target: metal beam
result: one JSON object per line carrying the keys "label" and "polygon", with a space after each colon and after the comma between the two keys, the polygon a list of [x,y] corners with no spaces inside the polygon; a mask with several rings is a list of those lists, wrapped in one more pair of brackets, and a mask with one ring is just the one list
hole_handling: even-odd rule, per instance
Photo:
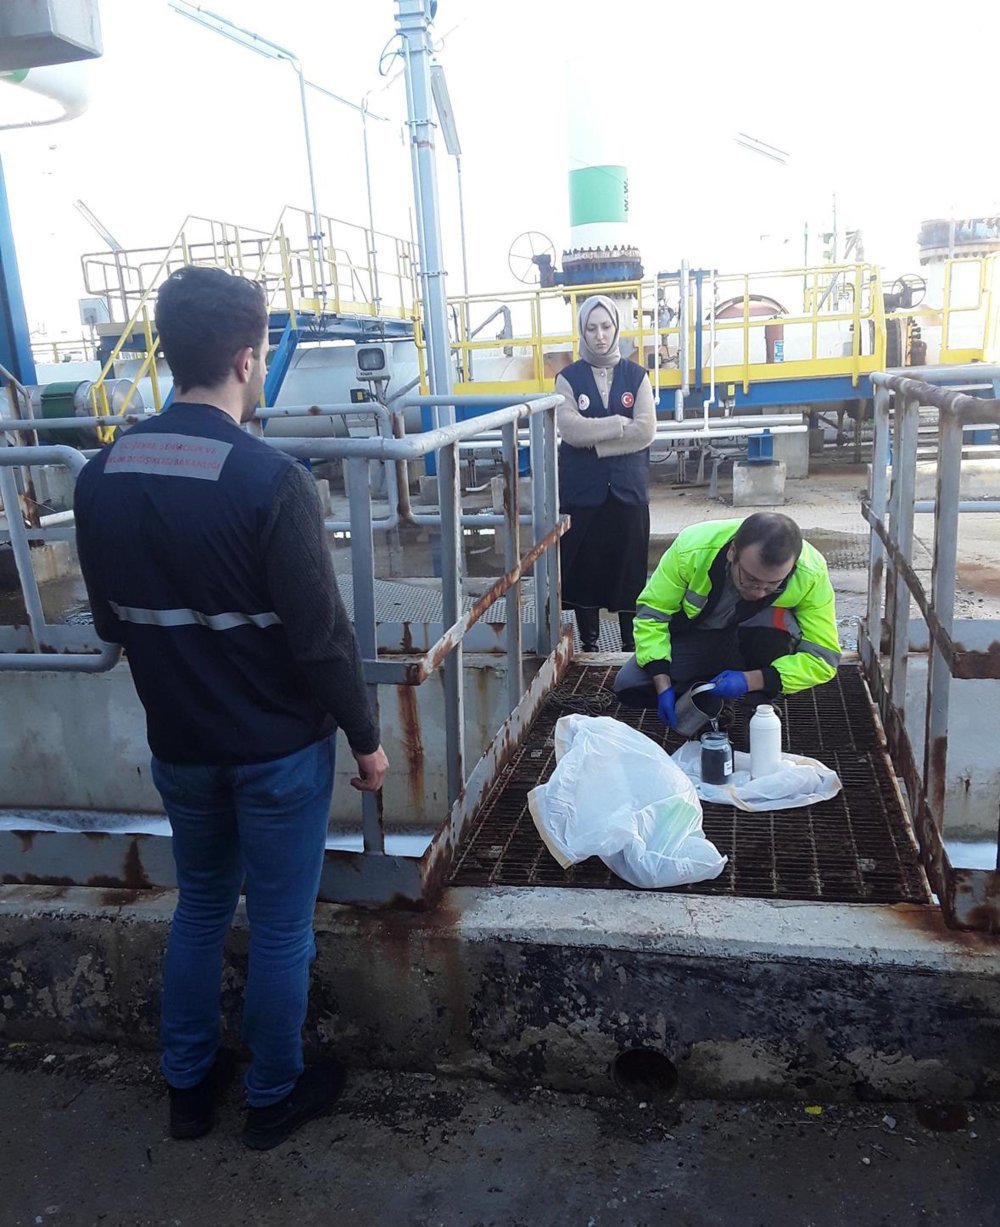
{"label": "metal beam", "polygon": [[[350,503],[351,558],[354,606],[354,625],[362,660],[373,660],[377,658],[376,620],[373,580],[374,570],[374,549],[371,518],[371,499],[369,462],[362,458],[352,458],[348,463],[348,479]],[[380,797],[365,791],[362,795],[362,821],[365,853],[384,853],[384,833],[381,816]],[[374,710],[378,712],[378,687],[376,682],[368,680],[368,698]]]}
{"label": "metal beam", "polygon": [[[449,321],[435,157],[435,128],[430,77],[432,5],[429,0],[396,0],[397,12],[396,23],[403,45],[409,133],[420,256],[420,274],[423,290],[423,320],[428,336],[427,352],[431,392],[447,396],[452,390],[452,365],[449,334]],[[446,425],[454,422],[454,411],[447,400],[441,420]]]}

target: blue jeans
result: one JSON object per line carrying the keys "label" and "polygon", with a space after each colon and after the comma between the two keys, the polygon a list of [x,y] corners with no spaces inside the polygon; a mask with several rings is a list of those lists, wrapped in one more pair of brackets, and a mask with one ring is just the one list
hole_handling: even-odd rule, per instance
{"label": "blue jeans", "polygon": [[171,927],[165,966],[161,1022],[162,1070],[169,1085],[183,1090],[199,1083],[211,1069],[219,1042],[223,949],[244,881],[250,936],[242,1034],[253,1058],[245,1081],[250,1106],[263,1107],[288,1095],[303,1069],[301,1032],[307,1009],[309,967],[316,954],[312,923],[322,866],[332,791],[335,743],[332,736],[279,760],[237,767],[179,766],[152,759],[152,774],[172,827],[179,896]]}

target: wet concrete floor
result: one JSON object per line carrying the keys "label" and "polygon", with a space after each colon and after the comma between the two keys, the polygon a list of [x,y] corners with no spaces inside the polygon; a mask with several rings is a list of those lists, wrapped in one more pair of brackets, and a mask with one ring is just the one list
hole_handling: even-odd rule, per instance
{"label": "wet concrete floor", "polygon": [[151,1055],[97,1048],[0,1044],[0,1219],[5,1227],[235,1227],[347,1223],[355,1227],[725,1227],[898,1227],[929,1223],[950,1227],[994,1227],[1000,1215],[1000,1105],[833,1104],[704,1102],[654,1104],[630,1095],[608,1099],[526,1089],[515,1091],[439,1077],[365,1072],[353,1076],[334,1116],[310,1124],[283,1146],[265,1154],[250,1153],[237,1140],[242,1118],[239,1089],[230,1088],[214,1133],[196,1142],[176,1143],[166,1137],[166,1099]]}

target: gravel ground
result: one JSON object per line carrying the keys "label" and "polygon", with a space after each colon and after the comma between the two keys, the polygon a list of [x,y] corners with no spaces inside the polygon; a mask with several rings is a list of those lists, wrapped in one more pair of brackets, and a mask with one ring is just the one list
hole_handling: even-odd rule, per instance
{"label": "gravel ground", "polygon": [[176,1143],[166,1138],[166,1096],[150,1054],[81,1046],[0,1045],[0,1221],[4,1226],[223,1227],[346,1223],[354,1227],[642,1227],[668,1223],[674,1227],[904,1227],[931,1222],[949,1227],[994,1227],[1000,1219],[1000,1104],[943,1105],[687,1102],[656,1105],[633,1098],[604,1099],[440,1077],[356,1072],[334,1116],[311,1124],[280,1148],[264,1154],[249,1152],[239,1142],[241,1092],[230,1089],[214,1133],[196,1142]]}

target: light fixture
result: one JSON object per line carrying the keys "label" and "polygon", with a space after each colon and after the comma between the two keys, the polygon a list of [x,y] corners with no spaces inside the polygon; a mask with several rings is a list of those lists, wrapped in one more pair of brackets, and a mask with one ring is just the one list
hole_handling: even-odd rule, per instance
{"label": "light fixture", "polygon": [[453,109],[443,67],[438,63],[432,63],[430,68],[431,88],[437,114],[447,153],[455,157],[460,157],[462,153]]}
{"label": "light fixture", "polygon": [[357,345],[355,354],[356,362],[356,377],[360,380],[372,381],[379,380],[389,380],[391,373],[391,349],[388,343],[367,343]]}

